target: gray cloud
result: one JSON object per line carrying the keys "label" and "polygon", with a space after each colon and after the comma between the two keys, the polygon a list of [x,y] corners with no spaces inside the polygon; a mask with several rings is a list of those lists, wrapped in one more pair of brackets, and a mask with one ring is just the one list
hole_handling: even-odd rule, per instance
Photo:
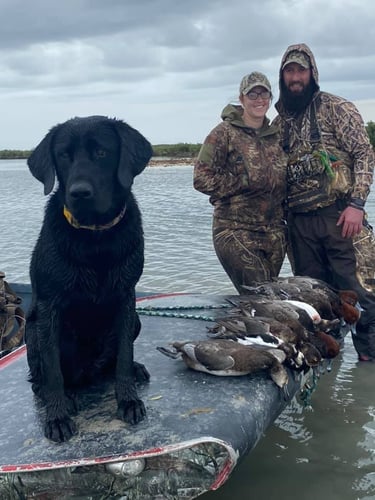
{"label": "gray cloud", "polygon": [[222,107],[237,97],[239,82],[243,75],[255,69],[265,72],[269,77],[277,97],[278,69],[282,54],[289,44],[304,41],[312,48],[317,60],[322,88],[357,102],[366,120],[375,119],[375,27],[375,7],[372,0],[265,0],[261,3],[244,0],[190,0],[184,3],[172,0],[67,0],[60,2],[37,0],[29,3],[19,0],[0,0],[0,13],[3,20],[0,36],[0,129],[3,148],[32,148],[51,126],[72,116],[101,113],[122,118],[141,130],[154,144],[162,142],[201,142],[209,131],[219,120]]}

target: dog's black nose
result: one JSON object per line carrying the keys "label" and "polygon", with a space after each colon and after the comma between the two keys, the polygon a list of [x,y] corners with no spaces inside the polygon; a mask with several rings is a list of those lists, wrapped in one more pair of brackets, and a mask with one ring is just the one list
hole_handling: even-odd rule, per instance
{"label": "dog's black nose", "polygon": [[88,183],[83,181],[81,182],[77,182],[72,185],[69,189],[69,194],[72,198],[79,199],[89,199],[93,197],[93,191],[92,186]]}

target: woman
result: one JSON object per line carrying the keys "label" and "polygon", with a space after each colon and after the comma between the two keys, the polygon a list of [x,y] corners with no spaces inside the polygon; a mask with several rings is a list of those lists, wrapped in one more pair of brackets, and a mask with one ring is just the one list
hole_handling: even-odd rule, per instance
{"label": "woman", "polygon": [[272,93],[270,84],[266,76],[258,72],[254,72],[241,79],[239,98],[241,105],[227,105],[222,112],[223,121],[211,131],[201,148],[194,170],[194,188],[210,196],[210,201],[214,207],[213,226],[213,240],[216,253],[223,267],[239,293],[247,293],[243,286],[277,277],[284,259],[286,248],[286,229],[283,204],[286,196],[286,157],[280,146],[278,133],[278,129],[271,126],[266,115],[271,103]]}

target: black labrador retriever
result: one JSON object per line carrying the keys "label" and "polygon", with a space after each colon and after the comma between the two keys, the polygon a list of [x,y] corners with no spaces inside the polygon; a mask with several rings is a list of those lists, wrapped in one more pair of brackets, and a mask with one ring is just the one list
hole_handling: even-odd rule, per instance
{"label": "black labrador retriever", "polygon": [[76,414],[75,389],[102,379],[106,375],[114,374],[119,418],[134,425],[145,417],[144,403],[137,396],[135,381],[148,381],[149,375],[144,365],[133,362],[133,343],[140,330],[140,323],[135,307],[135,286],[143,272],[144,248],[141,214],[131,190],[134,177],[142,172],[152,155],[152,146],[140,133],[122,121],[102,116],[91,116],[82,118],[74,118],[52,128],[27,160],[32,174],[43,183],[46,196],[52,191],[57,177],[58,186],[47,203],[43,225],[32,255],[30,270],[32,289],[32,303],[27,316],[26,331],[27,355],[33,391],[42,399],[46,412],[44,435],[55,442],[67,441],[77,431],[71,415]]}

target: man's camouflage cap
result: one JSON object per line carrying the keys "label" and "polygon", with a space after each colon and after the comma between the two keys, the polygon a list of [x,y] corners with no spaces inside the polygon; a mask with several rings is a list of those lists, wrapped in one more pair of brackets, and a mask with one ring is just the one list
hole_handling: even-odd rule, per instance
{"label": "man's camouflage cap", "polygon": [[251,74],[244,76],[241,82],[240,87],[240,94],[246,95],[249,92],[256,86],[261,86],[265,88],[272,93],[271,86],[269,81],[265,75],[259,72],[252,72]]}
{"label": "man's camouflage cap", "polygon": [[311,65],[308,56],[304,52],[296,51],[292,51],[287,57],[282,67],[282,71],[288,64],[292,63],[296,63],[306,69],[310,68]]}

